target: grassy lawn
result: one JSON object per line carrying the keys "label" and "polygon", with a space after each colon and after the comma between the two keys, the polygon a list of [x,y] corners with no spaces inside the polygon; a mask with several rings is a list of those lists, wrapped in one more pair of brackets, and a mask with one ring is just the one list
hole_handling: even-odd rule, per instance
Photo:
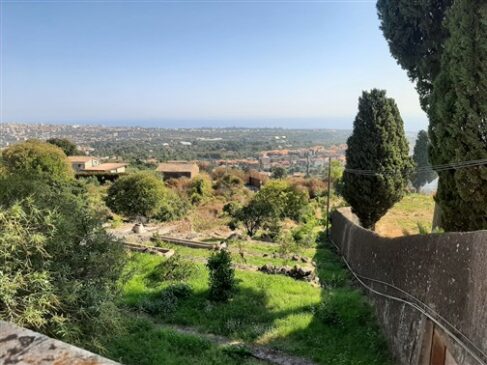
{"label": "grassy lawn", "polygon": [[407,234],[418,234],[419,232],[418,223],[424,227],[430,232],[431,230],[434,208],[434,200],[432,195],[416,194],[408,194],[392,208],[386,214],[376,225],[376,232],[381,235],[391,237],[401,236]]}
{"label": "grassy lawn", "polygon": [[[183,281],[190,287],[190,294],[150,314],[154,324],[161,322],[189,326],[198,330],[252,343],[264,344],[288,353],[308,358],[320,364],[358,364],[369,365],[390,364],[387,348],[373,317],[371,310],[361,293],[351,287],[347,274],[333,253],[327,247],[314,250],[308,249],[307,253],[315,252],[314,257],[320,278],[326,289],[313,287],[307,283],[281,276],[237,270],[238,289],[230,303],[214,303],[207,300],[208,284],[208,273],[204,264],[194,263],[191,275]],[[130,335],[118,336],[108,346],[110,357],[122,360],[126,364],[184,363],[234,363],[235,355],[196,340],[158,330],[148,323],[130,323],[136,328],[129,331]],[[134,312],[142,310],[149,303],[159,303],[170,283],[153,283],[146,278],[163,259],[159,257],[141,254],[133,254],[127,269],[132,278],[126,283],[121,305]],[[250,244],[255,252],[266,252],[272,245],[254,242]],[[147,348],[158,348],[157,353],[148,355],[136,345],[144,341]],[[236,363],[248,364],[249,359],[237,358]],[[179,340],[186,344],[172,353]],[[143,356],[144,361],[139,361],[137,356]],[[182,351],[188,351],[188,357],[177,357],[186,356]],[[189,249],[198,252],[207,252],[203,250]]]}
{"label": "grassy lawn", "polygon": [[147,320],[127,318],[127,327],[124,333],[113,337],[107,345],[107,351],[110,357],[125,364],[150,365],[179,365],[183,364],[204,365],[210,364],[219,365],[258,365],[264,363],[251,358],[245,353],[232,348],[218,347],[199,337],[179,334],[171,330],[159,328]]}

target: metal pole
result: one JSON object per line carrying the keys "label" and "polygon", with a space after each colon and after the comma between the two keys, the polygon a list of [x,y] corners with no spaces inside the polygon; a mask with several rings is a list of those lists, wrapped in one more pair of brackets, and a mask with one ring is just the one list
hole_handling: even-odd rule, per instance
{"label": "metal pole", "polygon": [[329,238],[329,219],[330,209],[331,189],[331,155],[328,159],[328,165],[329,163],[328,170],[328,191],[327,200],[326,219],[326,237]]}

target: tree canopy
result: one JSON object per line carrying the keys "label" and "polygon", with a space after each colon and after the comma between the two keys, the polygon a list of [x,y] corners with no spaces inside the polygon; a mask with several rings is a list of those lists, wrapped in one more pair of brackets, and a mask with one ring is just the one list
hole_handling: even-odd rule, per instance
{"label": "tree canopy", "polygon": [[431,182],[437,177],[436,173],[432,170],[430,161],[429,160],[428,151],[430,142],[428,134],[425,130],[421,130],[418,134],[414,148],[413,159],[416,168],[421,170],[414,172],[411,176],[411,181],[414,187],[417,191],[426,184]]}
{"label": "tree canopy", "polygon": [[416,82],[417,89],[423,109],[428,111],[430,97],[433,87],[433,83],[440,70],[441,56],[444,42],[449,35],[443,24],[447,11],[454,0],[421,0],[417,1],[405,0],[377,0],[378,15],[381,21],[381,29],[389,45],[391,53],[408,73],[409,77]]}
{"label": "tree canopy", "polygon": [[149,172],[138,172],[126,176],[120,177],[114,184],[110,186],[106,200],[107,206],[115,212],[130,217],[135,217],[140,216],[148,218],[155,216],[159,211],[162,204],[168,195],[168,191],[161,179],[155,175]]}
{"label": "tree canopy", "polygon": [[7,173],[16,174],[20,174],[33,179],[41,179],[51,181],[63,182],[72,179],[74,175],[73,171],[63,151],[58,147],[48,143],[36,140],[29,140],[25,142],[13,145],[4,150],[2,154],[2,162]]}
{"label": "tree canopy", "polygon": [[353,134],[348,139],[348,148],[346,152],[346,168],[343,178],[344,182],[343,195],[364,227],[373,229],[377,221],[397,202],[403,197],[408,180],[408,174],[412,166],[407,139],[404,133],[403,122],[395,102],[392,98],[387,98],[384,90],[373,89],[369,92],[364,91],[359,100],[359,110],[354,122]]}
{"label": "tree canopy", "polygon": [[54,145],[62,149],[64,153],[68,156],[72,156],[78,154],[79,152],[77,148],[76,144],[75,144],[69,140],[64,138],[51,138],[46,141],[46,142]]}
{"label": "tree canopy", "polygon": [[[451,35],[445,43],[441,63],[441,71],[434,83],[434,89],[431,99],[430,122],[430,134],[432,142],[431,158],[434,165],[465,161],[487,160],[487,2],[478,0],[458,0],[449,10],[446,25]],[[440,177],[437,198],[441,208],[441,227],[448,231],[459,231],[487,229],[487,164],[480,166],[438,172]]]}

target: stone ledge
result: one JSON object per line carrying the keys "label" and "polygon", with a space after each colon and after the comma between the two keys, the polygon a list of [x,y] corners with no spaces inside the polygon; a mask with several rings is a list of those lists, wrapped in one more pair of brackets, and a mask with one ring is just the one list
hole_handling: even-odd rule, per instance
{"label": "stone ledge", "polygon": [[24,328],[20,327],[8,322],[0,321],[0,364],[11,365],[54,365],[120,365],[120,364],[87,351]]}

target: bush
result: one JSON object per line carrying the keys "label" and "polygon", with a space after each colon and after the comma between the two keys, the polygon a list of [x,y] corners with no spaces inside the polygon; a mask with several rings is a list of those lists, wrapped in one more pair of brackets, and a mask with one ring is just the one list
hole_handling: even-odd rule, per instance
{"label": "bush", "polygon": [[209,296],[211,300],[226,302],[231,298],[235,288],[234,270],[232,266],[231,254],[226,250],[221,250],[213,253],[209,258],[207,264],[209,271]]}
{"label": "bush", "polygon": [[161,221],[170,221],[180,219],[184,217],[190,208],[189,202],[185,199],[181,197],[176,193],[172,191],[168,191],[167,197],[162,201],[158,212],[155,216],[155,218]]}
{"label": "bush", "polygon": [[194,273],[194,265],[187,261],[183,260],[179,254],[174,254],[174,255],[163,261],[156,266],[146,277],[150,284],[158,285],[166,281],[180,281],[185,280],[189,277]]}
{"label": "bush", "polygon": [[63,340],[90,347],[97,343],[95,339],[109,334],[117,325],[118,313],[114,303],[119,287],[119,280],[125,261],[125,253],[121,244],[105,232],[87,205],[85,197],[74,195],[67,188],[60,192],[39,189],[31,196],[8,206],[3,201],[0,210],[0,254],[2,261],[0,280],[0,318]]}
{"label": "bush", "polygon": [[2,163],[7,173],[21,175],[25,178],[35,180],[41,179],[49,182],[64,183],[73,179],[74,175],[73,171],[62,149],[49,143],[43,142],[36,140],[28,140],[28,141],[10,146],[2,152]]}
{"label": "bush", "polygon": [[211,179],[208,175],[204,174],[200,174],[192,179],[191,183],[191,187],[189,193],[191,202],[194,204],[198,204],[208,197],[212,195],[212,184]]}
{"label": "bush", "polygon": [[180,300],[187,298],[192,295],[192,290],[187,284],[181,283],[173,284],[169,286],[164,290],[159,293],[154,297],[145,299],[140,305],[141,309],[151,314],[163,314],[165,317],[170,315],[176,311],[178,307]]}

